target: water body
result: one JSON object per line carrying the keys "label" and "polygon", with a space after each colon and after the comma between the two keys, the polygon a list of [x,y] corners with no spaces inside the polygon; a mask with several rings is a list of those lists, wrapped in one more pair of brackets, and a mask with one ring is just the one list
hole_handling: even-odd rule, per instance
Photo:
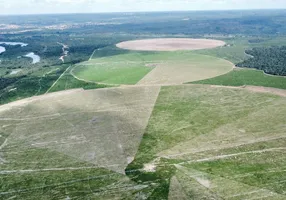
{"label": "water body", "polygon": [[6,51],[6,48],[1,46],[0,47],[0,54]]}
{"label": "water body", "polygon": [[0,44],[10,45],[14,46],[17,45],[21,45],[19,46],[24,47],[28,45],[28,44],[20,42],[0,42]]}
{"label": "water body", "polygon": [[68,45],[66,45],[62,43],[56,42],[60,45],[62,45],[62,49],[63,53],[59,59],[62,60],[63,64],[64,62],[64,57],[68,56],[69,51],[66,50],[69,49]]}
{"label": "water body", "polygon": [[[0,42],[0,45],[2,44],[15,46],[16,45],[21,45],[19,46],[24,47],[28,45],[28,44],[20,42]],[[0,50],[0,54],[6,51],[6,48],[2,46],[0,46]]]}
{"label": "water body", "polygon": [[40,56],[37,55],[32,52],[30,54],[29,52],[26,56],[25,54],[25,57],[28,57],[33,59],[32,65],[33,64],[40,62]]}

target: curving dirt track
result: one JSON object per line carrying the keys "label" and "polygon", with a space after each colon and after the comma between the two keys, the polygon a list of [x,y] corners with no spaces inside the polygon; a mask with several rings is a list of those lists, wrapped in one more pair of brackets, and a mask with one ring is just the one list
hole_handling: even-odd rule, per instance
{"label": "curving dirt track", "polygon": [[181,38],[161,38],[157,39],[151,39],[139,40],[127,41],[119,43],[116,46],[119,48],[131,50],[144,51],[171,51],[188,50],[192,50],[209,49],[218,47],[223,46],[226,44],[224,41],[208,39],[201,39]]}

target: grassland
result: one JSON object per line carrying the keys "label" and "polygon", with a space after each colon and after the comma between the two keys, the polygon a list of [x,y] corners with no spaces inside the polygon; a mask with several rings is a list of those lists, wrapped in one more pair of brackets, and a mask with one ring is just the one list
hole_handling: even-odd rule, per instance
{"label": "grassland", "polygon": [[154,86],[137,86],[91,90],[80,89],[62,92],[52,93],[9,105],[0,106],[0,197],[6,199],[10,198],[31,199],[72,198],[103,199],[177,199],[241,199],[259,197],[267,199],[282,199],[286,196],[285,179],[285,125],[286,99],[275,95],[250,92],[244,89],[216,88],[203,85],[181,85],[160,87]]}
{"label": "grassland", "polygon": [[163,84],[178,84],[189,81],[205,79],[226,73],[232,69],[232,64],[224,60],[213,57],[196,54],[187,51],[185,52],[145,52],[131,53],[96,59],[91,60],[80,64],[73,69],[72,72],[76,77],[83,80],[111,84],[135,84],[137,83],[142,85]]}
{"label": "grassland", "polygon": [[[148,162],[148,166],[153,165],[153,170],[143,181],[149,181],[165,175],[165,181],[160,182],[161,190],[165,184],[171,184],[168,197],[177,196],[179,192],[183,199],[240,199],[260,197],[266,199],[285,199],[285,189],[284,185],[285,175],[284,163],[285,141],[285,118],[286,98],[268,94],[252,93],[242,89],[213,88],[206,86],[171,86],[162,88],[140,146],[134,161],[126,169],[144,168]],[[130,173],[131,177],[137,177],[139,173]],[[161,193],[163,199],[168,198],[165,193]],[[133,179],[139,182],[138,178]]]}
{"label": "grassland", "polygon": [[136,63],[132,63],[124,62],[118,63],[115,61],[103,61],[104,63],[91,62],[80,64],[82,65],[77,66],[73,72],[76,76],[77,77],[84,80],[109,84],[135,84],[143,77],[153,69],[147,67],[142,64],[138,66]]}
{"label": "grassland", "polygon": [[273,76],[264,74],[262,71],[255,70],[249,69],[236,69],[226,74],[216,77],[209,79],[198,81],[193,82],[191,83],[198,84],[207,84],[214,85],[235,86],[240,86],[249,85],[260,86],[278,88],[282,89],[286,89],[286,79],[285,77]]}
{"label": "grassland", "polygon": [[72,66],[70,68],[66,70],[58,80],[54,82],[54,84],[46,91],[50,93],[53,92],[61,91],[78,88],[89,89],[95,89],[108,87],[106,85],[89,82],[84,81],[76,79],[75,77],[71,75]]}

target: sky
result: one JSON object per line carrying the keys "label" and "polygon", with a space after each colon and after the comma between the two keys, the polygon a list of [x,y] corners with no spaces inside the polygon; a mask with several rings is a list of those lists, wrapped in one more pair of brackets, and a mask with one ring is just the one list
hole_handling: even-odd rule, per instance
{"label": "sky", "polygon": [[36,14],[59,13],[90,13],[113,12],[129,12],[152,11],[163,11],[198,10],[222,10],[245,9],[267,9],[286,8],[286,0],[0,0],[0,14]]}

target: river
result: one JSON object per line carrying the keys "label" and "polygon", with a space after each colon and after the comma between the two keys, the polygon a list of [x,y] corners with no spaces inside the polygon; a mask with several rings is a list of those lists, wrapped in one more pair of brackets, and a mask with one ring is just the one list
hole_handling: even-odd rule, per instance
{"label": "river", "polygon": [[[20,42],[0,42],[0,45],[3,44],[7,45],[11,45],[15,46],[16,45],[21,45],[19,46],[24,47],[28,45],[28,44]],[[6,51],[6,48],[2,46],[0,46],[0,50],[0,54]]]}
{"label": "river", "polygon": [[28,44],[20,42],[0,42],[0,44],[10,45],[14,46],[17,45],[21,45],[21,47],[24,47],[28,45]]}
{"label": "river", "polygon": [[0,54],[6,51],[5,47],[0,46]]}
{"label": "river", "polygon": [[32,52],[30,53],[29,53],[26,55],[24,56],[27,57],[34,59],[33,60],[32,64],[36,64],[36,63],[40,62],[40,56],[37,55]]}

